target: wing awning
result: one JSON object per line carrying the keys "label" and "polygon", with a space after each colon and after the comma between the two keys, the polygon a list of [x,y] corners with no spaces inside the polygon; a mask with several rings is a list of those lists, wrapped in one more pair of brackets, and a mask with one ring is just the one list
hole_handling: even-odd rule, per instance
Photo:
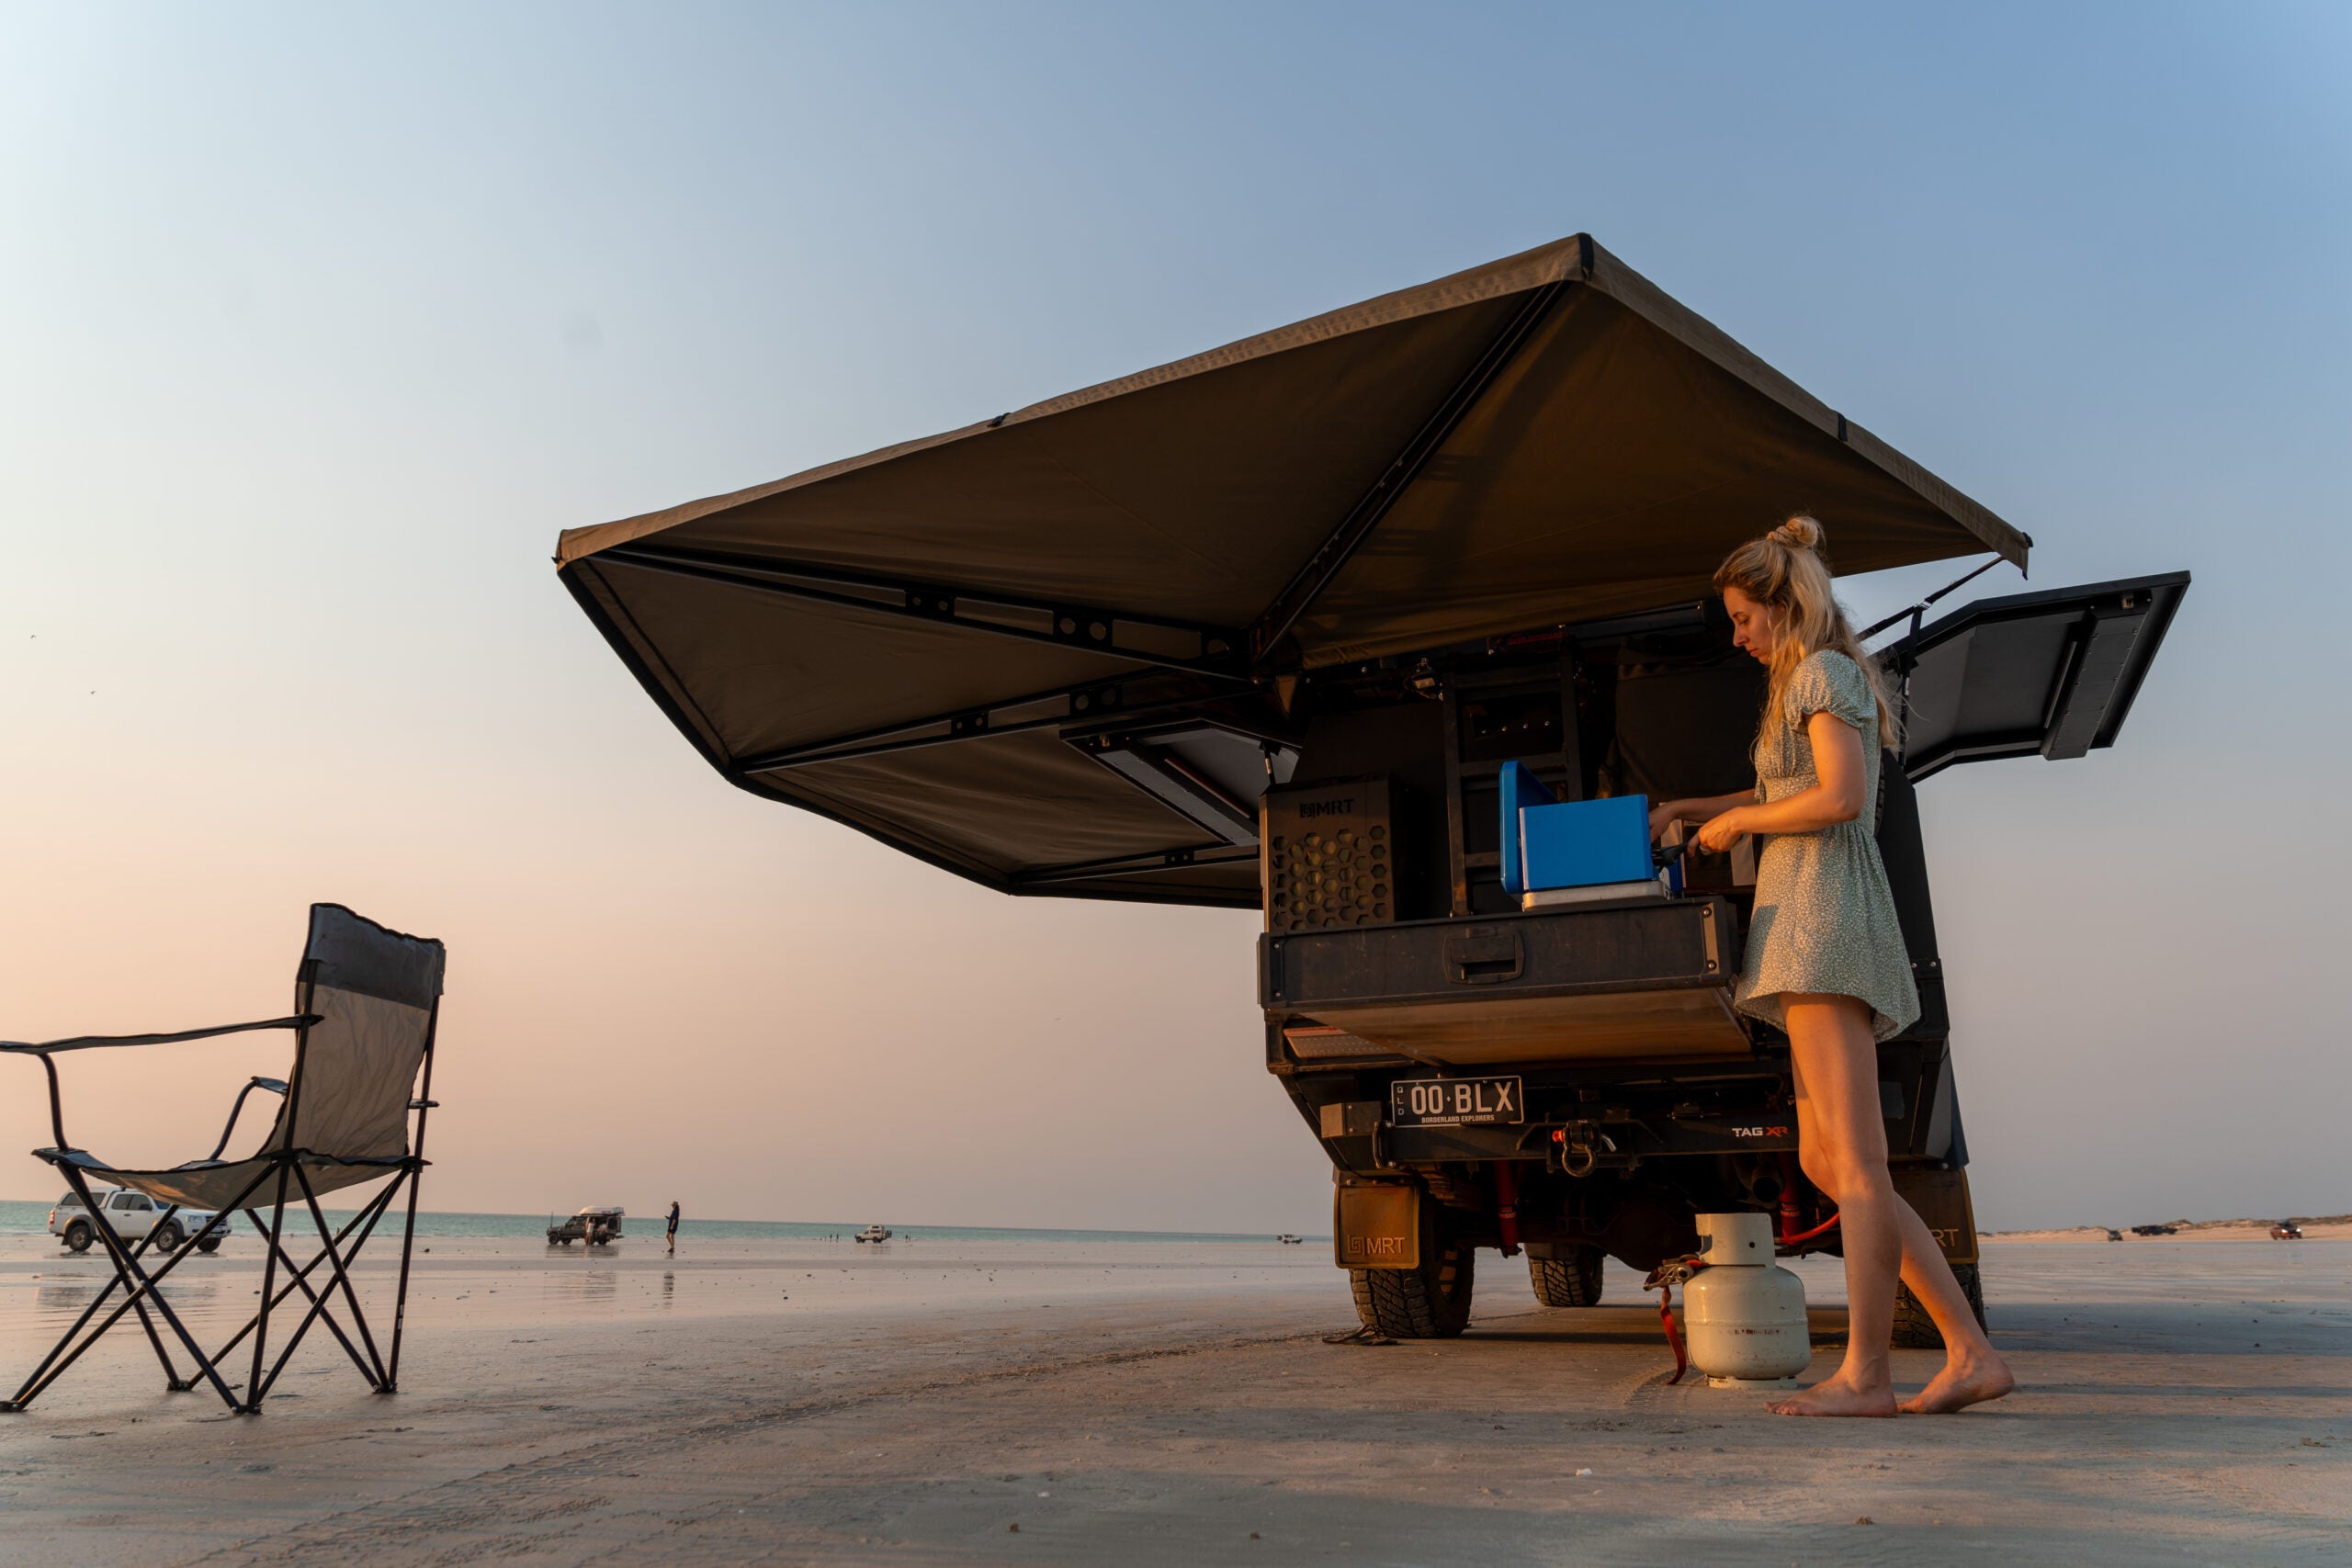
{"label": "wing awning", "polygon": [[557,559],[566,585],[662,708],[711,763],[740,786],[847,822],[905,851],[1000,888],[1253,905],[1255,857],[1057,734],[1102,716],[1197,713],[1302,671],[1700,597],[1724,553],[1789,511],[1808,508],[1826,520],[1842,573],[1991,551],[2023,565],[2028,538],[1805,392],[1581,235],[993,419],[725,496],[562,535]]}

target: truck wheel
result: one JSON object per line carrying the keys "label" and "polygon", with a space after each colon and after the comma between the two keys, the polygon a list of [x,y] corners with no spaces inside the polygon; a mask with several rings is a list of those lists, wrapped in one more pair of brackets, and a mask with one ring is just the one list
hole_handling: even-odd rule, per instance
{"label": "truck wheel", "polygon": [[[1944,1348],[1944,1340],[1922,1304],[1907,1287],[1899,1284],[1894,1313],[1892,1342],[1895,1348],[1932,1349]],[[1986,1325],[1979,1264],[1958,1264],[1951,1267],[1980,1327]]]}
{"label": "truck wheel", "polygon": [[208,1235],[198,1242],[197,1248],[201,1253],[209,1255],[217,1251],[221,1244],[221,1237],[217,1234]]}
{"label": "truck wheel", "polygon": [[175,1252],[185,1240],[185,1234],[176,1221],[167,1221],[157,1229],[154,1245],[155,1248],[166,1253]]}
{"label": "truck wheel", "polygon": [[1396,1338],[1431,1338],[1458,1337],[1468,1325],[1474,1284],[1474,1248],[1465,1242],[1447,1237],[1430,1219],[1424,1219],[1421,1266],[1413,1269],[1357,1269],[1350,1271],[1354,1302],[1362,1323],[1367,1327]]}
{"label": "truck wheel", "polygon": [[1601,1303],[1604,1255],[1597,1247],[1575,1246],[1560,1247],[1561,1256],[1545,1258],[1530,1256],[1528,1260],[1531,1280],[1536,1297],[1542,1304],[1552,1307],[1592,1307]]}
{"label": "truck wheel", "polygon": [[87,1222],[77,1220],[70,1223],[63,1234],[63,1242],[68,1250],[77,1254],[85,1253],[94,1242],[94,1232]]}

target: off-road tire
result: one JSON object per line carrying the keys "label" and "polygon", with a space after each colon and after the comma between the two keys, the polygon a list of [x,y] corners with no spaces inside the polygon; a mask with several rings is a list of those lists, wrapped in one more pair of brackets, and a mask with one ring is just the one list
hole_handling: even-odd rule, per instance
{"label": "off-road tire", "polygon": [[95,1234],[89,1224],[84,1221],[75,1221],[70,1223],[63,1234],[63,1242],[68,1250],[75,1254],[86,1253],[94,1243]]}
{"label": "off-road tire", "polygon": [[1413,1269],[1351,1269],[1351,1281],[1359,1317],[1365,1326],[1395,1338],[1419,1339],[1458,1337],[1468,1325],[1474,1284],[1475,1249],[1465,1243],[1430,1234],[1432,1226],[1425,1220],[1420,1267]]}
{"label": "off-road tire", "polygon": [[[1921,1303],[1906,1286],[1899,1284],[1894,1310],[1892,1339],[1893,1347],[1905,1348],[1943,1349],[1944,1340]],[[1978,1264],[1956,1264],[1951,1267],[1980,1327],[1986,1325],[1980,1270]]]}
{"label": "off-road tire", "polygon": [[167,1221],[158,1227],[152,1250],[158,1251],[167,1254],[177,1251],[187,1237],[176,1221]]}
{"label": "off-road tire", "polygon": [[1577,1308],[1597,1306],[1601,1303],[1604,1254],[1599,1247],[1577,1246],[1560,1248],[1564,1256],[1544,1258],[1529,1256],[1528,1264],[1533,1292],[1538,1301],[1547,1307]]}
{"label": "off-road tire", "polygon": [[197,1248],[200,1253],[209,1255],[217,1251],[221,1244],[221,1237],[216,1234],[205,1237],[198,1242]]}

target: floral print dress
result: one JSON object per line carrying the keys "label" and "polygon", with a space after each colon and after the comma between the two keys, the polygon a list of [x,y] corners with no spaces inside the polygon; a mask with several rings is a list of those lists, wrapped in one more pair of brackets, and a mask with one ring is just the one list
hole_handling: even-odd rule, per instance
{"label": "floral print dress", "polygon": [[[1756,896],[1736,1006],[1743,1012],[1784,1028],[1784,993],[1832,993],[1855,997],[1871,1008],[1874,1036],[1881,1041],[1900,1033],[1919,1017],[1919,1002],[1871,821],[1874,812],[1867,807],[1861,817],[1809,832],[1765,836],[1758,862]],[[1867,678],[1850,658],[1826,650],[1808,656],[1789,679],[1779,711],[1767,715],[1755,748],[1759,798],[1769,804],[1819,784],[1807,723],[1815,713],[1826,712],[1859,730],[1865,757],[1864,801],[1876,802],[1882,754],[1876,705]]]}

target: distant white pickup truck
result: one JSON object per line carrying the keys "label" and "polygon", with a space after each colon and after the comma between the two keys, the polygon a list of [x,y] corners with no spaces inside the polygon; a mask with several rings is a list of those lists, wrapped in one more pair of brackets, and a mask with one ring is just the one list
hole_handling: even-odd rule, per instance
{"label": "distant white pickup truck", "polygon": [[[210,1212],[183,1208],[164,1218],[169,1207],[136,1191],[118,1190],[97,1195],[102,1213],[116,1235],[126,1243],[135,1243],[153,1230],[156,1232],[151,1252],[175,1252],[188,1235],[202,1229],[214,1217]],[[73,1253],[85,1253],[96,1239],[94,1226],[78,1196],[69,1190],[50,1212],[47,1228]],[[216,1251],[226,1235],[226,1222],[198,1241],[198,1251],[209,1254]]]}

